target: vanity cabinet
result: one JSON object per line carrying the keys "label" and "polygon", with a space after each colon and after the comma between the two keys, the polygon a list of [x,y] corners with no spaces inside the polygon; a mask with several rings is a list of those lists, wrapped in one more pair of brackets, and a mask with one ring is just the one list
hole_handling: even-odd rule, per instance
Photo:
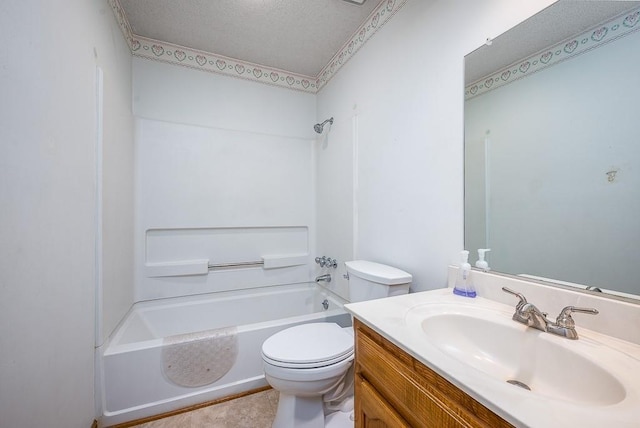
{"label": "vanity cabinet", "polygon": [[512,426],[442,377],[359,321],[354,319],[355,337],[355,428],[381,428],[426,427],[430,428],[469,427],[495,428]]}

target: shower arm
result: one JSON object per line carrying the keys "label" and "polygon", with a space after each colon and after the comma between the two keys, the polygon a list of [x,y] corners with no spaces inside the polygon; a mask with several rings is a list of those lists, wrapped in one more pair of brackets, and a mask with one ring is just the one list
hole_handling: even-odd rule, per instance
{"label": "shower arm", "polygon": [[330,118],[321,123],[314,125],[314,128],[315,132],[319,134],[322,133],[324,126],[327,122],[331,124],[332,126],[334,119],[333,117]]}

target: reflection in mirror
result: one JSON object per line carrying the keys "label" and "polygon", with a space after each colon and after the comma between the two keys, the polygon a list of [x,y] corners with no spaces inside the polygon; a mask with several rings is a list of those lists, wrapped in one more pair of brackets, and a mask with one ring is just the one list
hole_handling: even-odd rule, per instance
{"label": "reflection in mirror", "polygon": [[477,248],[490,248],[489,263],[494,271],[549,279],[559,283],[572,283],[599,288],[610,294],[640,297],[638,274],[640,258],[640,108],[640,2],[608,1],[560,1],[465,57],[465,247],[474,255]]}

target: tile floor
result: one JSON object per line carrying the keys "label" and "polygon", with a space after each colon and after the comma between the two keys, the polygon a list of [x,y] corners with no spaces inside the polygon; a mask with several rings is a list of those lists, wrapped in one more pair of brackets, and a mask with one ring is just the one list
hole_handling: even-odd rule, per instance
{"label": "tile floor", "polygon": [[278,392],[271,389],[265,391],[218,404],[150,422],[137,425],[134,428],[270,428],[276,413],[278,398]]}

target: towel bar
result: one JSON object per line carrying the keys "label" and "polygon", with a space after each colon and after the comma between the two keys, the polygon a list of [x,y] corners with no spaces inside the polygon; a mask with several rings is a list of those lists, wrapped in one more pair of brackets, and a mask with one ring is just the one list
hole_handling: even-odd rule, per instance
{"label": "towel bar", "polygon": [[260,260],[262,261],[253,261],[243,262],[229,263],[213,264],[209,264],[207,265],[209,270],[221,268],[232,268],[239,267],[254,266],[259,266],[264,265],[264,261]]}

